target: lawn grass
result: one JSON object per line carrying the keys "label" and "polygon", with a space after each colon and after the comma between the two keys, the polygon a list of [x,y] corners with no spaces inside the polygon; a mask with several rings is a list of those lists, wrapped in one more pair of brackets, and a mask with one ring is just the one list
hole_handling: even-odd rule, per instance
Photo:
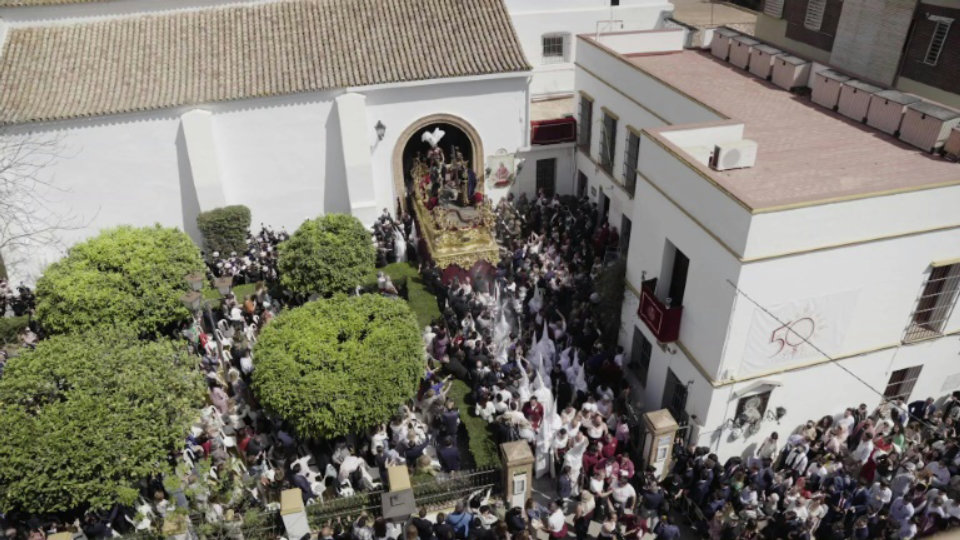
{"label": "lawn grass", "polygon": [[435,297],[427,288],[420,275],[417,267],[409,263],[397,262],[378,269],[367,279],[370,286],[376,287],[376,272],[383,271],[398,285],[400,281],[406,281],[408,292],[408,304],[417,317],[420,328],[426,327],[442,315],[437,306]]}
{"label": "lawn grass", "polygon": [[[460,417],[468,436],[468,445],[477,469],[499,468],[501,464],[498,449],[486,422],[482,419],[473,415],[474,408],[472,402],[468,402],[467,398],[470,393],[470,388],[464,381],[453,379],[451,389],[448,395],[457,405],[461,412]],[[385,272],[396,282],[405,278],[408,291],[408,304],[417,316],[418,322],[422,328],[441,316],[435,297],[427,288],[420,275],[416,266],[408,263],[394,263],[376,270]],[[369,279],[370,286],[375,286],[376,272]]]}
{"label": "lawn grass", "polygon": [[474,409],[472,402],[468,402],[467,397],[471,390],[463,380],[454,379],[448,397],[454,401],[460,410],[460,418],[468,434],[469,442],[469,449],[474,458],[476,470],[480,470],[501,467],[501,462],[497,446],[489,429],[487,422],[473,414]]}

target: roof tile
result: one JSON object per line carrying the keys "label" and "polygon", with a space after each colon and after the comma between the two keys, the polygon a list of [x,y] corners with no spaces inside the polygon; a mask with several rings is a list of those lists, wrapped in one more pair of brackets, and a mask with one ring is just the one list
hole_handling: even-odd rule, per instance
{"label": "roof tile", "polygon": [[346,87],[530,70],[502,0],[281,0],[273,3],[211,8],[166,14],[142,15],[64,26],[21,27],[10,30],[0,57],[0,124],[31,123]]}

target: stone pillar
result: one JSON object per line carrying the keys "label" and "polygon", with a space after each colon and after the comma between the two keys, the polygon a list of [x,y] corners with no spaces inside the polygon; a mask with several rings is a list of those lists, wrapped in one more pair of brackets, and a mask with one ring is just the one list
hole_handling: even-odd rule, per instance
{"label": "stone pillar", "polygon": [[286,537],[292,540],[297,540],[310,533],[308,521],[303,502],[301,489],[295,489],[282,490],[281,495],[281,516],[286,532]]}
{"label": "stone pillar", "polygon": [[501,444],[500,450],[504,474],[503,484],[505,500],[509,509],[515,506],[523,507],[526,501],[530,496],[532,490],[534,457],[527,442],[520,440]]}
{"label": "stone pillar", "polygon": [[643,445],[643,461],[654,468],[657,479],[662,480],[669,469],[669,465],[672,458],[672,451],[674,439],[679,427],[667,408],[655,411],[644,413],[642,417],[644,434]]}

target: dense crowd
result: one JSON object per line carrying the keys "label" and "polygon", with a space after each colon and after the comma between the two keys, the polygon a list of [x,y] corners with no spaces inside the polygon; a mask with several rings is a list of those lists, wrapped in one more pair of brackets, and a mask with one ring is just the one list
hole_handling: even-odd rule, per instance
{"label": "dense crowd", "polygon": [[278,276],[277,264],[278,256],[277,246],[290,236],[285,230],[275,231],[271,228],[261,224],[260,232],[247,238],[246,243],[247,247],[245,251],[240,253],[232,252],[228,254],[212,251],[206,259],[209,272],[216,277],[232,276],[234,284],[254,283],[263,281],[274,282]]}
{"label": "dense crowd", "polygon": [[[497,234],[502,250],[500,263],[446,275],[428,261],[421,265],[424,280],[436,296],[441,317],[423,330],[427,364],[418,394],[390,420],[363,433],[328,441],[299,441],[290,426],[261,410],[249,386],[257,363],[252,352],[260,331],[287,302],[267,285],[275,282],[277,244],[287,237],[265,227],[249,240],[245,254],[210,260],[208,277],[229,276],[258,283],[254,293],[240,299],[230,294],[208,314],[202,312],[182,328],[207,382],[209,403],[186,436],[186,450],[169,458],[178,481],[156,477],[141,482],[139,504],[85,515],[75,523],[89,538],[152,528],[157,520],[181,507],[210,523],[228,522],[231,514],[253,508],[277,509],[280,490],[298,487],[306,504],[382,488],[390,465],[406,465],[413,474],[446,477],[470,466],[468,455],[460,456],[461,414],[472,414],[488,422],[497,442],[525,441],[534,453],[536,478],[549,478],[556,497],[545,506],[531,499],[514,508],[487,496],[465,499],[451,512],[431,516],[424,510],[402,524],[366,515],[327,523],[316,535],[329,540],[434,539],[527,540],[543,533],[555,538],[638,539],[648,533],[669,540],[682,536],[676,521],[682,518],[696,534],[713,539],[910,539],[960,524],[960,448],[955,427],[960,419],[960,393],[917,401],[885,400],[872,410],[865,404],[803,424],[789,434],[770,433],[751,454],[721,460],[708,448],[689,446],[678,436],[665,479],[634,459],[630,389],[624,378],[624,350],[603,323],[605,306],[594,284],[614,266],[621,238],[601,219],[593,202],[540,195],[532,199],[507,197],[497,206]],[[416,225],[406,213],[395,219],[386,212],[375,223],[372,234],[380,265],[417,259]],[[32,292],[22,286],[16,294],[0,281],[2,308],[32,305]],[[469,384],[471,411],[462,411],[449,396],[451,376]],[[377,283],[381,295],[398,296],[397,286],[381,271]],[[35,518],[27,526],[34,531],[56,530],[57,526]],[[23,345],[32,346],[38,338],[32,331],[20,337]]]}

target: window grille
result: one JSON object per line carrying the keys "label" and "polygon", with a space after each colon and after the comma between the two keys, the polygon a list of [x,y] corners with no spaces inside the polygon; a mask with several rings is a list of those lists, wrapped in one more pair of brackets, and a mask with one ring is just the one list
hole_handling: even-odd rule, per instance
{"label": "window grille", "polygon": [[901,397],[904,401],[908,401],[922,369],[922,365],[908,368],[900,369],[892,373],[885,390],[884,397],[889,400],[894,400]]}
{"label": "window grille", "polygon": [[592,136],[592,123],[593,101],[585,96],[581,96],[579,111],[579,134],[578,145],[589,155]]}
{"label": "window grille", "polygon": [[934,21],[936,25],[924,59],[924,63],[932,66],[937,65],[945,44],[948,33],[952,23],[952,19],[938,19]]}
{"label": "window grille", "polygon": [[633,131],[628,131],[625,151],[624,168],[624,182],[626,190],[631,197],[634,196],[637,176],[637,170],[639,151],[640,138]]}
{"label": "window grille", "polygon": [[911,342],[938,336],[942,334],[944,327],[951,314],[960,290],[960,263],[933,266],[918,299],[903,340],[905,342]]}
{"label": "window grille", "polygon": [[551,64],[562,63],[565,61],[564,40],[564,35],[551,35],[542,37],[542,56],[544,64]]}
{"label": "window grille", "polygon": [[608,113],[604,113],[602,131],[600,154],[600,165],[608,174],[612,174],[615,151],[617,120]]}

